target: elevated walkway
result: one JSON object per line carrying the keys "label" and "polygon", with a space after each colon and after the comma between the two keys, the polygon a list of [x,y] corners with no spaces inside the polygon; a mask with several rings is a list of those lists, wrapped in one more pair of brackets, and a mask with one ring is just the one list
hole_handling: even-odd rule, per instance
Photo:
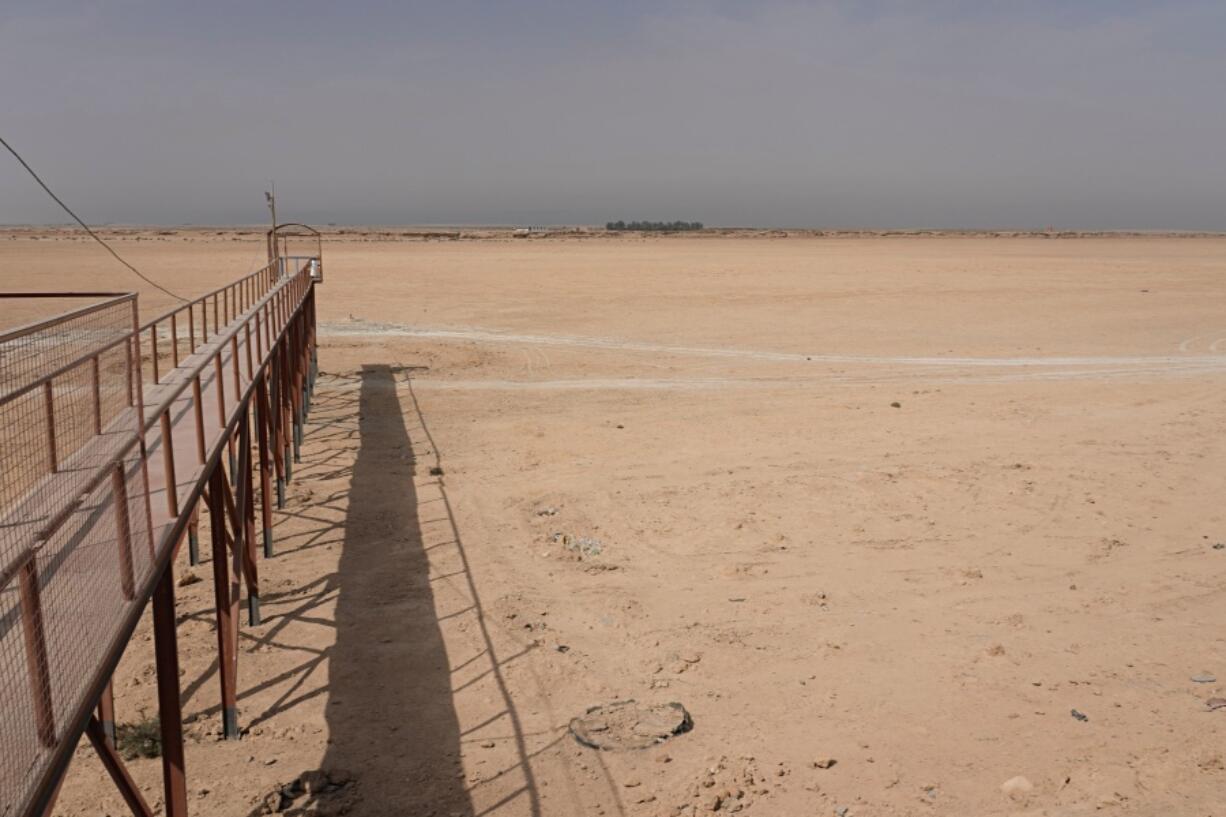
{"label": "elevated walkway", "polygon": [[238,737],[236,660],[240,597],[245,584],[249,618],[259,623],[257,495],[264,556],[272,555],[271,512],[293,470],[316,369],[314,289],[320,258],[279,256],[265,268],[138,327],[136,295],[100,293],[92,305],[0,335],[0,704],[6,719],[0,734],[0,817],[48,814],[68,762],[82,734],[88,736],[135,815],[153,814],[115,752],[110,679],[148,601],[153,606],[166,815],[186,815],[173,579],[173,558],[186,538],[193,564],[198,560],[198,509],[207,507],[213,552],[223,724],[226,738]]}

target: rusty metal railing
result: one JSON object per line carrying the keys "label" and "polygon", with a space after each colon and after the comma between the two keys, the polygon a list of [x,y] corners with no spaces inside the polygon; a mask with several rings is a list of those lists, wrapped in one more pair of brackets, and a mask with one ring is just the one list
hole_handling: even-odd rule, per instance
{"label": "rusty metal railing", "polygon": [[[146,603],[153,598],[167,814],[186,813],[170,562],[202,496],[209,505],[214,534],[214,571],[227,570],[217,548],[234,552],[235,576],[243,572],[252,618],[258,618],[258,583],[255,570],[251,405],[256,405],[266,555],[271,552],[271,484],[275,471],[279,498],[299,445],[315,369],[313,284],[309,263],[284,275],[279,261],[139,326],[135,295],[127,294],[0,335],[0,663],[0,710],[6,714],[0,733],[0,816],[42,814],[81,734],[87,732],[129,805],[140,814],[149,811],[107,741],[109,681]],[[239,587],[223,596],[218,584],[219,633],[228,632],[220,653],[226,737],[237,736],[235,697],[236,620],[232,617]],[[229,450],[233,491],[219,460]],[[143,361],[150,360],[151,381],[145,382]]]}
{"label": "rusty metal railing", "polygon": [[[0,709],[6,716],[0,734],[0,814],[7,815],[32,795],[40,776],[69,736],[75,746],[78,703],[91,695],[92,671],[114,647],[108,622],[136,604],[137,586],[152,570],[153,558],[146,475],[140,450],[142,393],[135,341],[136,295],[100,293],[98,303],[0,334],[0,558]],[[53,297],[47,293],[25,293],[8,297]]]}
{"label": "rusty metal railing", "polygon": [[180,365],[180,360],[194,353],[199,346],[209,342],[211,325],[214,336],[273,289],[282,272],[277,265],[270,263],[259,270],[223,287],[219,288],[171,310],[142,325],[140,331],[144,353],[151,362],[153,382],[160,383],[164,362],[169,358],[169,371]]}

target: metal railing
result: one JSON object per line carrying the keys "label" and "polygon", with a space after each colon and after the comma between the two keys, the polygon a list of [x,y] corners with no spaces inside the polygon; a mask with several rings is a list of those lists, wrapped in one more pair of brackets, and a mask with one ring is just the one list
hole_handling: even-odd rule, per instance
{"label": "metal railing", "polygon": [[161,382],[162,362],[168,358],[171,370],[179,366],[181,358],[193,354],[199,346],[209,342],[211,325],[213,336],[271,291],[279,278],[283,276],[284,265],[273,262],[255,272],[173,309],[140,326],[141,342],[146,345],[146,353],[151,362],[153,383]]}
{"label": "metal railing", "polygon": [[[198,496],[181,496],[170,487],[179,485],[172,428],[176,428],[174,413],[176,404],[186,398],[194,432],[196,469],[202,469],[211,462],[206,441],[213,426],[205,398],[206,391],[211,391],[215,404],[216,427],[224,434],[232,431],[238,419],[237,412],[248,406],[254,389],[268,388],[267,367],[276,368],[270,395],[257,400],[284,442],[274,450],[280,459],[300,439],[288,429],[300,423],[302,385],[287,381],[291,367],[273,355],[302,355],[313,342],[313,337],[289,337],[289,350],[279,343],[295,315],[306,303],[312,282],[306,265],[289,276],[268,274],[283,267],[274,263],[243,280],[269,281],[269,289],[239,312],[223,330],[192,346],[191,351],[172,372],[173,377],[156,382],[150,390],[152,405],[145,413],[145,431],[157,429],[158,439],[149,449],[161,448],[165,482],[152,485],[153,490],[165,489],[168,515],[173,518]],[[211,302],[216,310],[219,296],[232,288],[228,287],[209,294],[141,327],[142,344],[148,339],[148,355],[154,355],[156,334],[149,330],[172,319],[175,313],[190,312]],[[236,301],[223,299],[219,314],[226,314],[224,304]],[[276,467],[279,473],[289,467],[284,461]]]}
{"label": "metal railing", "polygon": [[136,602],[136,587],[148,574],[153,564],[146,476],[140,451],[142,392],[134,340],[137,316],[135,295],[103,294],[101,302],[0,335],[0,562],[0,709],[6,716],[0,735],[0,814],[6,815],[31,794],[40,775],[71,733],[75,746],[75,714],[81,699],[89,696],[93,670],[112,646],[107,623]]}
{"label": "metal railing", "polygon": [[[135,294],[126,294],[0,335],[0,709],[6,717],[0,732],[0,815],[42,814],[83,731],[99,746],[94,706],[108,701],[109,680],[149,598],[154,598],[165,763],[179,764],[176,786],[167,766],[167,813],[182,813],[182,741],[178,720],[177,660],[166,670],[162,640],[173,642],[173,592],[169,594],[170,616],[158,597],[169,584],[169,564],[202,494],[208,498],[212,517],[229,515],[235,531],[220,530],[236,554],[247,551],[242,567],[251,600],[258,600],[253,551],[254,493],[251,483],[250,405],[257,404],[266,554],[270,546],[271,480],[275,470],[278,490],[289,477],[291,448],[297,453],[314,370],[314,303],[309,263],[293,271],[279,261],[138,326]],[[225,450],[234,451],[237,435],[240,468],[249,470],[245,485],[231,460],[236,485],[233,497],[218,462]],[[229,737],[233,708],[233,656],[222,682]],[[174,725],[167,724],[168,691],[173,677]],[[152,380],[145,382],[143,361],[150,360]]]}

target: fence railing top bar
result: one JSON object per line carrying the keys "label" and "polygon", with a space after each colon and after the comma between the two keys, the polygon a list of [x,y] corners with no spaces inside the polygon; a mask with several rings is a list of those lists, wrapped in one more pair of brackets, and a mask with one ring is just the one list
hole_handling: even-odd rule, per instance
{"label": "fence railing top bar", "polygon": [[0,292],[0,299],[74,298],[96,298],[103,299],[85,306],[0,332],[0,343],[8,342],[96,312],[126,301],[136,301],[136,292],[88,292],[62,293]]}
{"label": "fence railing top bar", "polygon": [[99,356],[122,344],[129,343],[134,333],[130,330],[106,344],[94,347],[87,354],[79,356],[71,361],[32,380],[27,381],[7,391],[0,390],[0,406],[12,401],[80,366],[84,365],[86,361]]}
{"label": "fence railing top bar", "polygon": [[51,291],[15,292],[0,291],[0,298],[16,299],[21,298],[61,298],[65,299],[86,297],[109,298],[136,294],[129,291]]}
{"label": "fence railing top bar", "polygon": [[153,318],[139,327],[139,331],[143,332],[154,326],[168,319],[173,315],[195,306],[226,291],[231,290],[236,286],[254,278],[266,272],[276,265],[274,261],[269,263],[235,281],[205,293],[190,301],[179,305]]}

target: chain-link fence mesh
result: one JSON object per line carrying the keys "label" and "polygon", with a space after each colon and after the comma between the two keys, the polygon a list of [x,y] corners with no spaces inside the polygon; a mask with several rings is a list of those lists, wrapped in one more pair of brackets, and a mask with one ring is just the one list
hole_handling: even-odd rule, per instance
{"label": "chain-link fence mesh", "polygon": [[0,709],[6,718],[0,732],[0,817],[16,813],[30,796],[53,753],[76,725],[71,723],[116,635],[115,624],[135,599],[152,566],[145,473],[136,442],[140,422],[135,391],[138,378],[131,339],[136,307],[134,297],[122,297],[0,336]]}

